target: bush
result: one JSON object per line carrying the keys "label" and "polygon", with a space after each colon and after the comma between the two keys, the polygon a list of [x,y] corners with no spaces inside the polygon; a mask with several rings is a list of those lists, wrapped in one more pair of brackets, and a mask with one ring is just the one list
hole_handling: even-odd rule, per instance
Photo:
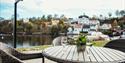
{"label": "bush", "polygon": [[114,36],[113,35],[113,32],[110,30],[106,30],[102,32],[104,34],[109,36],[110,37]]}

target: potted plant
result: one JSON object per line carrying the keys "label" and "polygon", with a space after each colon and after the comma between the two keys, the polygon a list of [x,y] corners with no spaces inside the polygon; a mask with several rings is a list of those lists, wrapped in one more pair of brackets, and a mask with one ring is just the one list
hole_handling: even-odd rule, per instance
{"label": "potted plant", "polygon": [[80,51],[84,51],[86,47],[86,43],[87,39],[86,41],[86,35],[80,35],[77,40],[76,43],[77,47],[77,51],[80,52]]}

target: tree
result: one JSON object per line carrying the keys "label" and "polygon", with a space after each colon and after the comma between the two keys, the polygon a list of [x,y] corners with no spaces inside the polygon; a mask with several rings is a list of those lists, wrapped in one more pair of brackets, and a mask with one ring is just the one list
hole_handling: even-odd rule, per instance
{"label": "tree", "polygon": [[118,24],[117,20],[114,20],[112,24],[112,28],[115,29],[117,28]]}
{"label": "tree", "polygon": [[24,31],[23,26],[24,22],[23,24],[23,20],[18,20],[17,23],[17,32],[23,32]]}
{"label": "tree", "polygon": [[3,21],[5,19],[2,17],[0,17],[0,21]]}
{"label": "tree", "polygon": [[13,30],[12,31],[13,27],[13,26],[11,22],[12,21],[8,21],[7,20],[0,22],[0,31],[3,32],[7,33],[8,32],[12,32]]}
{"label": "tree", "polygon": [[68,25],[64,24],[64,21],[62,20],[60,20],[58,24],[58,28],[61,33],[65,33],[66,34],[67,33]]}
{"label": "tree", "polygon": [[47,33],[47,24],[46,26],[45,22],[40,23],[42,24],[42,31],[43,33]]}
{"label": "tree", "polygon": [[36,17],[31,17],[33,18],[29,18],[29,21],[33,23],[38,20],[37,19]]}
{"label": "tree", "polygon": [[63,14],[59,17],[62,19],[66,16]]}
{"label": "tree", "polygon": [[118,11],[117,9],[115,13],[117,17],[120,15],[119,10]]}
{"label": "tree", "polygon": [[125,10],[122,10],[119,12],[121,16],[124,16],[125,14]]}
{"label": "tree", "polygon": [[51,21],[52,17],[52,15],[48,15],[47,18],[48,21]]}
{"label": "tree", "polygon": [[108,14],[109,18],[111,18],[112,14],[110,11]]}
{"label": "tree", "polygon": [[42,21],[46,21],[46,18],[44,14],[41,19]]}
{"label": "tree", "polygon": [[56,19],[58,18],[58,15],[56,14],[55,13],[53,18]]}
{"label": "tree", "polygon": [[29,32],[28,33],[32,31],[30,30],[34,27],[29,23],[25,23],[24,26],[24,28],[25,32]]}
{"label": "tree", "polygon": [[60,17],[60,20],[65,21],[67,21],[67,19],[63,13]]}
{"label": "tree", "polygon": [[55,24],[54,26],[52,26],[51,30],[52,38],[53,38],[59,35],[59,26],[58,28]]}
{"label": "tree", "polygon": [[100,17],[103,17],[102,13],[101,15],[100,13]]}

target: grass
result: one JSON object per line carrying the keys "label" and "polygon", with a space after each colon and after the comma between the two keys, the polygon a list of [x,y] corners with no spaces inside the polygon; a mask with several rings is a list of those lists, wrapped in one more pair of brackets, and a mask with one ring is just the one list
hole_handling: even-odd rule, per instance
{"label": "grass", "polygon": [[[43,45],[39,46],[35,46],[27,48],[17,48],[17,50],[21,52],[28,51],[35,51],[42,50],[46,48],[51,47],[51,45]],[[91,42],[94,43],[94,46],[102,47],[107,43],[110,41],[106,41],[100,40],[99,41],[95,41]]]}
{"label": "grass", "polygon": [[93,45],[96,46],[102,47],[110,41],[105,41],[101,40],[99,41],[95,41],[91,42],[95,44]]}
{"label": "grass", "polygon": [[27,48],[18,48],[15,50],[21,51],[19,52],[30,51],[35,51],[42,50],[46,48],[51,47],[51,45],[42,45],[40,46],[35,46]]}

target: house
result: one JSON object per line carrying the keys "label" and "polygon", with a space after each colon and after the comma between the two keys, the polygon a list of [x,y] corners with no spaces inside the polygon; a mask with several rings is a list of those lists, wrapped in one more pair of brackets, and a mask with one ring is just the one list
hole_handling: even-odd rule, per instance
{"label": "house", "polygon": [[73,33],[79,34],[80,32],[81,30],[82,32],[82,25],[80,24],[75,24]]}
{"label": "house", "polygon": [[68,21],[70,25],[74,24],[78,24],[78,20],[76,19],[69,19]]}
{"label": "house", "polygon": [[91,19],[84,17],[78,19],[78,24],[82,24],[83,26],[82,30],[83,32],[92,31],[97,31],[98,30],[100,25],[100,21],[96,19]]}
{"label": "house", "polygon": [[82,30],[83,32],[87,32],[90,31],[90,25],[83,25]]}
{"label": "house", "polygon": [[90,29],[90,22],[88,18],[84,17],[80,18],[75,19],[75,22],[78,22],[76,23],[82,26],[80,27],[79,28],[79,33],[80,31],[84,32],[88,32]]}
{"label": "house", "polygon": [[52,25],[57,25],[59,22],[59,20],[51,20]]}
{"label": "house", "polygon": [[108,30],[112,28],[111,24],[102,24],[99,28],[103,30]]}
{"label": "house", "polygon": [[89,19],[84,17],[82,18],[69,19],[70,24],[76,24],[74,23],[79,24],[88,24],[89,26]]}
{"label": "house", "polygon": [[28,23],[29,21],[29,19],[27,18],[25,19],[23,19],[24,24],[25,23]]}
{"label": "house", "polygon": [[83,18],[79,18],[77,19],[78,23],[78,24],[82,24],[89,25],[90,24],[90,20],[88,18],[84,17]]}
{"label": "house", "polygon": [[90,31],[97,31],[98,30],[100,25],[100,21],[96,19],[91,19],[90,21],[89,19]]}
{"label": "house", "polygon": [[[76,31],[77,29],[77,33],[81,31],[84,32],[93,31],[97,31],[98,30],[100,25],[100,21],[96,19],[90,19],[86,17],[82,17],[82,18],[71,19],[70,23],[71,21],[71,25],[74,24],[75,24],[74,30]],[[77,25],[76,26],[76,24],[77,24]],[[79,26],[81,27],[78,27]]]}

